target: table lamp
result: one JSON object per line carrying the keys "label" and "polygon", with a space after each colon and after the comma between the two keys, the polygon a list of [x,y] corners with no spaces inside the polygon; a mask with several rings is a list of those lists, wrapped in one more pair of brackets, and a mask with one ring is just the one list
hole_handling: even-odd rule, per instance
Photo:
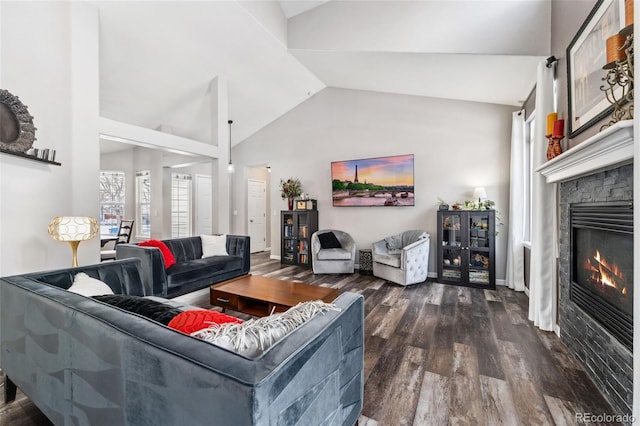
{"label": "table lamp", "polygon": [[484,187],[476,187],[474,190],[473,194],[473,198],[475,199],[477,198],[478,199],[478,203],[480,203],[482,198],[485,198],[486,200],[487,196],[486,191]]}
{"label": "table lamp", "polygon": [[99,228],[96,219],[89,217],[58,216],[53,218],[48,227],[48,232],[54,240],[61,241],[66,241],[70,243],[72,250],[72,267],[78,266],[77,255],[77,249],[80,242],[92,239],[98,232]]}

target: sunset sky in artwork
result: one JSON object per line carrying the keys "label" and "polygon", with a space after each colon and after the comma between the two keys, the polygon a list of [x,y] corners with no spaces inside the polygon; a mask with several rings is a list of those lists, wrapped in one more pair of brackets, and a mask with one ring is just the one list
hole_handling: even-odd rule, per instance
{"label": "sunset sky in artwork", "polygon": [[414,182],[413,168],[414,164],[414,154],[397,156],[344,161],[332,163],[332,179],[337,179],[343,181],[353,181],[355,177],[355,166],[358,165],[358,179],[360,183],[368,183],[386,186],[396,186],[400,185],[413,186]]}

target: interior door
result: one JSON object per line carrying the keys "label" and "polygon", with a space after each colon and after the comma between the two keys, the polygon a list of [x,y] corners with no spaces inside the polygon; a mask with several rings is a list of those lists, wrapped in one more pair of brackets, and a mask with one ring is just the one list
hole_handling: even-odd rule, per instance
{"label": "interior door", "polygon": [[208,175],[196,175],[196,200],[195,235],[208,235],[212,234],[212,224],[213,220],[212,207],[212,177]]}
{"label": "interior door", "polygon": [[266,182],[254,179],[248,179],[248,203],[247,201],[248,211],[247,215],[248,225],[247,227],[250,238],[251,253],[260,252],[266,250]]}

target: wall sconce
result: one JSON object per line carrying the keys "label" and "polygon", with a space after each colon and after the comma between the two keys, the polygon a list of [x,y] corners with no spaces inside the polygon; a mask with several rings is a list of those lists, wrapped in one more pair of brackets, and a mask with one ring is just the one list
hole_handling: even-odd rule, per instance
{"label": "wall sconce", "polygon": [[77,254],[77,249],[80,242],[92,239],[98,233],[99,229],[96,219],[92,217],[80,217],[58,216],[53,218],[48,227],[48,232],[53,239],[59,241],[65,241],[70,243],[72,250],[72,267],[78,267]]}
{"label": "wall sconce", "polygon": [[486,191],[484,187],[476,187],[474,190],[473,194],[473,198],[475,199],[477,198],[479,203],[480,203],[482,198],[485,198],[486,200],[487,196]]}
{"label": "wall sconce", "polygon": [[229,128],[229,156],[228,169],[228,173],[232,174],[235,170],[235,168],[232,162],[231,153],[231,126],[233,122],[232,120],[228,120]]}
{"label": "wall sconce", "polygon": [[270,165],[269,163],[266,167],[267,170],[270,174],[272,170]]}

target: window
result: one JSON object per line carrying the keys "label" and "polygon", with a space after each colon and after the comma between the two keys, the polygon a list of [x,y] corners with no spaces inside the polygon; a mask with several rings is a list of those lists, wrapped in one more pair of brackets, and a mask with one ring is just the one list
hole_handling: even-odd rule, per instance
{"label": "window", "polygon": [[125,205],[125,176],[124,172],[118,171],[101,171],[100,174],[100,235],[115,235],[118,231],[120,221],[124,219]]}
{"label": "window", "polygon": [[530,243],[531,239],[532,215],[532,205],[533,187],[532,185],[534,173],[533,156],[535,120],[535,112],[533,112],[527,119],[525,123],[525,135],[524,140],[525,144],[524,151],[524,164],[525,168],[524,173],[525,188],[524,227],[524,241]]}
{"label": "window", "polygon": [[136,172],[136,184],[135,188],[136,198],[136,230],[137,236],[150,238],[151,218],[151,206],[150,199],[151,195],[150,190],[150,171],[143,171],[141,172]]}
{"label": "window", "polygon": [[191,237],[191,208],[192,178],[190,175],[175,173],[171,173],[171,220],[172,238]]}

